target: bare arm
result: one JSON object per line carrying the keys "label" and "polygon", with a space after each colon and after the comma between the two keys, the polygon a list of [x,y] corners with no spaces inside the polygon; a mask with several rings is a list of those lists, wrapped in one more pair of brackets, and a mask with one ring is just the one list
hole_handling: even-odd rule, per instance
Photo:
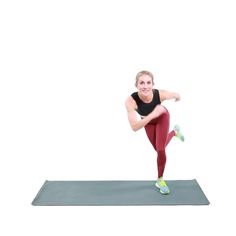
{"label": "bare arm", "polygon": [[165,101],[166,100],[175,99],[175,101],[179,101],[180,99],[180,95],[178,93],[166,91],[167,90],[159,90],[160,98],[161,102]]}
{"label": "bare arm", "polygon": [[159,105],[157,105],[153,111],[142,119],[141,120],[137,120],[136,110],[137,106],[137,105],[133,98],[132,97],[128,97],[125,104],[126,106],[128,118],[130,125],[133,131],[137,131],[142,128],[146,125],[153,119],[159,116],[164,112],[165,112],[165,108],[163,106]]}

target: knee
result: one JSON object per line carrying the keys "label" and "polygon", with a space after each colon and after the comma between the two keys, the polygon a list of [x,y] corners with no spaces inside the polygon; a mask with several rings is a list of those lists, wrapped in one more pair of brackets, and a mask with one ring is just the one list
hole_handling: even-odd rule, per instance
{"label": "knee", "polygon": [[163,109],[162,115],[163,113],[163,115],[170,116],[170,114],[168,110],[163,106],[162,105]]}
{"label": "knee", "polygon": [[163,147],[159,147],[157,151],[159,155],[160,154],[165,154],[165,148],[164,147],[162,148]]}
{"label": "knee", "polygon": [[157,152],[158,156],[158,160],[161,161],[165,161],[166,159],[166,155],[165,150],[158,150]]}
{"label": "knee", "polygon": [[162,116],[164,116],[168,118],[170,117],[170,115],[168,111],[164,106],[160,105],[162,108]]}

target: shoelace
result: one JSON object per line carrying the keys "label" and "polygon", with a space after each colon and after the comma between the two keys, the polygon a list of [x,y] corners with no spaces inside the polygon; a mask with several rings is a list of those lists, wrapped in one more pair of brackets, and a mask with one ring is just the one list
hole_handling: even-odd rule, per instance
{"label": "shoelace", "polygon": [[167,186],[164,180],[160,180],[159,185],[163,187]]}

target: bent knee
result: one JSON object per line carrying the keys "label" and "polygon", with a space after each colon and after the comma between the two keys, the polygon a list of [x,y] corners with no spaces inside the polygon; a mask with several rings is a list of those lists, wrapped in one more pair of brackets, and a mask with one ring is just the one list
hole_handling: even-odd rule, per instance
{"label": "bent knee", "polygon": [[159,108],[161,112],[161,115],[164,115],[169,117],[170,115],[169,114],[169,110],[168,112],[167,108],[162,105],[158,105]]}

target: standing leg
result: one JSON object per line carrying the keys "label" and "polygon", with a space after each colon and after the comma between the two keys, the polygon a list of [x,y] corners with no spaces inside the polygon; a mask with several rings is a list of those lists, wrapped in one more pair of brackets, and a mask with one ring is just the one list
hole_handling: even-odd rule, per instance
{"label": "standing leg", "polygon": [[158,174],[158,178],[162,177],[164,172],[166,161],[166,157],[165,148],[171,139],[175,134],[174,130],[173,132],[172,130],[168,135],[169,129],[169,113],[166,109],[166,112],[164,113],[159,117],[153,120],[148,124],[145,126],[145,130],[150,142],[154,148],[157,152],[157,160]]}
{"label": "standing leg", "polygon": [[162,114],[158,119],[158,121],[156,124],[156,148],[158,155],[157,161],[158,169],[158,178],[162,177],[163,175],[166,163],[166,154],[165,149],[167,141],[168,141],[169,143],[171,135],[173,138],[172,133],[169,137],[169,141],[167,138],[168,138],[169,128],[169,113],[167,110],[166,113]]}
{"label": "standing leg", "polygon": [[160,190],[160,193],[164,194],[168,194],[171,192],[170,191],[166,183],[163,179],[163,177],[166,161],[166,154],[165,149],[166,145],[170,140],[170,138],[171,136],[168,137],[169,127],[169,115],[168,110],[166,113],[162,114],[158,121],[156,125],[156,148],[158,155],[157,161],[158,169],[158,178],[156,184],[156,188],[157,186]]}

